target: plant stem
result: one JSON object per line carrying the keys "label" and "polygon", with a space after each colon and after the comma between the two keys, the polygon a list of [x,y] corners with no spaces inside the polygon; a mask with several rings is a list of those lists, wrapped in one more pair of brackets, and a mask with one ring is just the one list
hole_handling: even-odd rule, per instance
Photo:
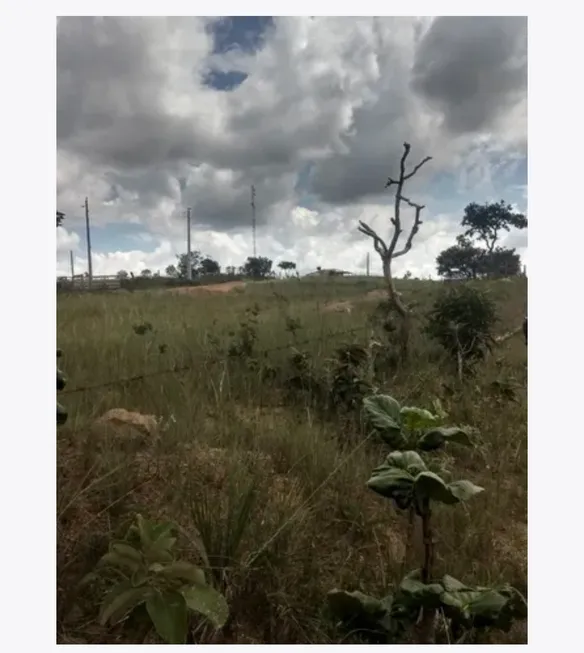
{"label": "plant stem", "polygon": [[[434,559],[434,554],[431,524],[431,511],[429,498],[424,500],[421,517],[422,521],[422,534],[424,550],[424,560],[422,570],[422,582],[425,584],[431,583]],[[425,644],[431,644],[435,643],[435,609],[428,608],[424,608],[423,611],[419,629],[419,635],[420,643]]]}
{"label": "plant stem", "polygon": [[424,551],[424,561],[422,571],[422,581],[426,584],[430,582],[432,576],[434,557],[432,532],[431,527],[431,511],[429,499],[425,499],[421,518],[422,520],[422,532]]}

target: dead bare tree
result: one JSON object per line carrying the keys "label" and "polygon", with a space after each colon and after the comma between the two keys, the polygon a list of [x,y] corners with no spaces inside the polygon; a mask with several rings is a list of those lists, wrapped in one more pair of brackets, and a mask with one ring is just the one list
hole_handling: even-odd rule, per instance
{"label": "dead bare tree", "polygon": [[[420,215],[425,206],[415,203],[403,195],[404,183],[415,175],[432,157],[428,156],[415,166],[410,172],[406,172],[406,163],[411,147],[409,143],[404,143],[404,151],[400,161],[400,171],[398,180],[389,177],[385,185],[386,189],[395,185],[394,217],[389,219],[394,229],[389,245],[368,225],[360,220],[358,228],[360,232],[371,237],[376,251],[381,258],[384,276],[387,286],[389,304],[399,315],[401,323],[399,334],[400,344],[400,356],[403,361],[407,359],[409,352],[409,342],[411,327],[411,311],[396,291],[392,275],[391,265],[393,260],[409,252],[421,224]],[[396,251],[399,239],[403,231],[400,212],[402,202],[415,209],[415,216],[410,232],[402,249]]]}

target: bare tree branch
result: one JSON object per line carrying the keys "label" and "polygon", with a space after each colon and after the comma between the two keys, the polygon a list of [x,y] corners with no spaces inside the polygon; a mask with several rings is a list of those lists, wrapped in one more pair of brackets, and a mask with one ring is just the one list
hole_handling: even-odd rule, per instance
{"label": "bare tree branch", "polygon": [[368,225],[362,221],[359,221],[359,225],[358,230],[362,233],[372,238],[374,242],[374,248],[383,260],[387,255],[387,247],[385,243],[381,237]]}
{"label": "bare tree branch", "polygon": [[394,253],[392,258],[396,258],[405,254],[410,251],[413,243],[413,239],[419,230],[420,225],[424,223],[420,220],[420,213],[425,207],[425,205],[421,205],[413,202],[404,196],[401,197],[402,201],[406,202],[410,206],[415,209],[415,218],[409,235],[403,249]]}
{"label": "bare tree branch", "polygon": [[[422,167],[433,158],[430,156],[425,157],[420,163],[416,165],[410,173],[405,174],[405,163],[410,151],[411,147],[409,143],[404,143],[404,152],[400,161],[400,180],[405,181],[411,179]],[[400,183],[389,176],[384,188],[388,188],[393,185],[397,185]]]}
{"label": "bare tree branch", "polygon": [[404,177],[404,181],[408,180],[414,176],[421,168],[425,163],[429,162],[433,158],[430,156],[426,156],[420,163],[415,166],[411,172]]}

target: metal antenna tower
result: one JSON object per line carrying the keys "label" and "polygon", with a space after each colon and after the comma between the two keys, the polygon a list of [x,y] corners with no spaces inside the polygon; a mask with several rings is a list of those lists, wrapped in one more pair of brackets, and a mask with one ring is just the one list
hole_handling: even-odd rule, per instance
{"label": "metal antenna tower", "polygon": [[252,219],[252,227],[253,249],[253,257],[255,258],[257,257],[256,242],[256,222],[255,203],[255,199],[256,193],[254,184],[251,187],[251,197]]}

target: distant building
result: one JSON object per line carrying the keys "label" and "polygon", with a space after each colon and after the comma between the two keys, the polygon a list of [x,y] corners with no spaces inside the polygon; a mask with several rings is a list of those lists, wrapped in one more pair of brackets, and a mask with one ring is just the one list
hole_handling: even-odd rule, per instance
{"label": "distant building", "polygon": [[327,276],[353,276],[353,273],[348,271],[336,269],[325,269],[319,268],[315,271],[305,275],[306,277]]}

